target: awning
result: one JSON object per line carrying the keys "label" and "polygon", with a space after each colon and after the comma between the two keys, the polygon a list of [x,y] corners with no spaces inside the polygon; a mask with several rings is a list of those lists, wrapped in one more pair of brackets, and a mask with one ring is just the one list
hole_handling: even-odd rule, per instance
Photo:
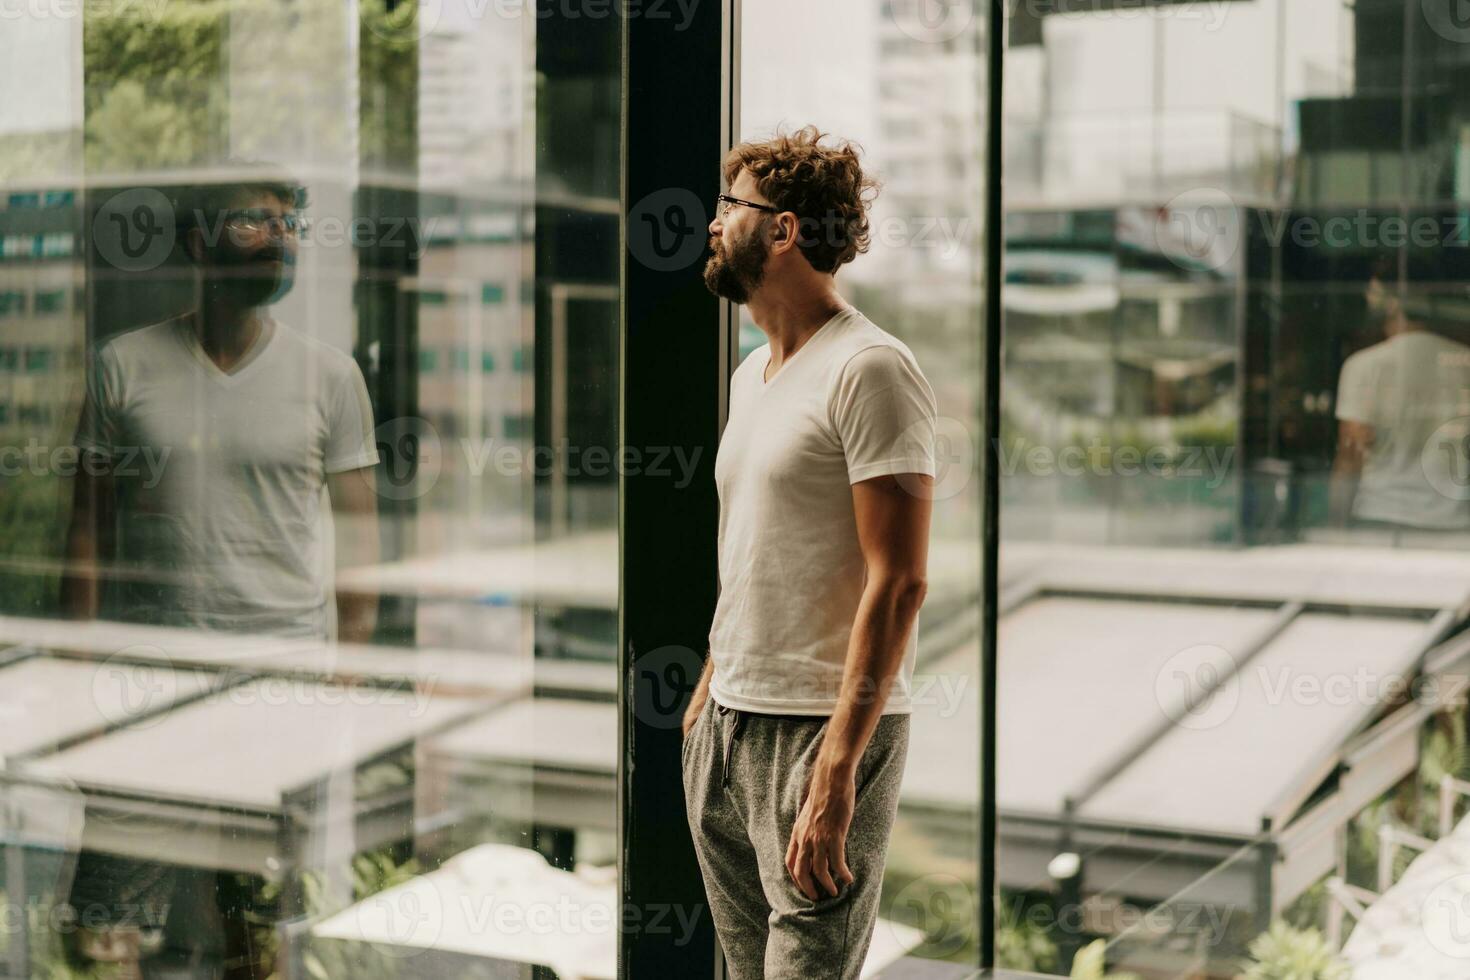
{"label": "awning", "polygon": [[1397,679],[1406,690],[1418,658],[1426,651],[1425,624],[1419,620],[1303,613],[1213,696],[1213,703],[1173,726],[1081,808],[1084,817],[1250,837],[1266,826],[1282,827],[1324,777],[1324,760],[1335,760],[1339,749],[1385,707],[1384,685]]}
{"label": "awning", "polygon": [[93,662],[38,656],[22,658],[0,667],[0,758],[9,760],[41,752],[145,718],[204,693],[208,685],[208,676],[196,670],[175,670],[153,665],[136,665],[119,661]]}
{"label": "awning", "polygon": [[[33,686],[4,683],[8,676],[44,680],[52,706],[78,705],[26,734],[26,726],[5,726],[14,747],[43,738],[47,748],[9,756],[1,773],[6,799],[33,812],[86,810],[87,821],[63,835],[30,820],[9,827],[9,839],[29,846],[75,851],[84,848],[185,865],[260,873],[303,856],[292,848],[321,834],[324,821],[358,821],[356,847],[400,838],[413,817],[413,797],[389,789],[378,795],[353,791],[353,778],[361,768],[530,690],[515,677],[495,695],[482,683],[471,693],[436,690],[431,685],[349,684],[291,675],[252,676],[199,669],[172,672],[155,666],[33,656],[0,669],[0,710],[16,717],[35,699]],[[344,793],[339,805],[304,805],[323,793]],[[114,712],[113,688],[137,710]]]}
{"label": "awning", "polygon": [[[1330,871],[1336,860],[1335,833],[1348,819],[1414,768],[1414,732],[1371,728],[1391,703],[1392,690],[1413,678],[1426,652],[1453,626],[1470,589],[1470,562],[1462,556],[1307,546],[1220,551],[1006,545],[1003,555],[998,675],[998,874],[1002,885],[1023,889],[1050,888],[1047,861],[1065,846],[1085,855],[1088,887],[1159,900],[1185,892],[1193,900],[1249,905],[1267,895],[1275,910]],[[901,812],[954,828],[975,812],[979,790],[979,690],[972,685],[959,709],[942,717],[916,711]],[[924,665],[937,675],[974,678],[980,657],[973,644]],[[1204,680],[1219,689],[1191,713],[1186,696]]]}

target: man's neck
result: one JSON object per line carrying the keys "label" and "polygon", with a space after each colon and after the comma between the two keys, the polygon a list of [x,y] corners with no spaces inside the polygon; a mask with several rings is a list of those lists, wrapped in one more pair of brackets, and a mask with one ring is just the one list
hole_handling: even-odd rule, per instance
{"label": "man's neck", "polygon": [[847,309],[848,305],[834,288],[784,295],[769,295],[753,296],[747,305],[754,322],[767,335],[771,349],[771,371],[777,370],[787,357],[791,356],[818,330],[833,317]]}
{"label": "man's neck", "polygon": [[244,358],[263,333],[265,318],[261,308],[204,303],[192,318],[193,327],[202,349],[221,370],[228,370]]}

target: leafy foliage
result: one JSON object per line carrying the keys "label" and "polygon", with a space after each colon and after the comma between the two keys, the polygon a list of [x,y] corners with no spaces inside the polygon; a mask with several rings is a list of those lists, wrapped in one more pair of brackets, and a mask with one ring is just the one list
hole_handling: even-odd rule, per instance
{"label": "leafy foliage", "polygon": [[1004,896],[998,906],[998,918],[995,936],[997,964],[1002,967],[1027,972],[1049,972],[1055,968],[1058,960],[1058,947],[1042,926],[1024,917],[1020,902],[1007,901]]}
{"label": "leafy foliage", "polygon": [[1253,961],[1242,975],[1242,980],[1350,980],[1351,970],[1334,952],[1321,933],[1314,929],[1298,929],[1278,919],[1271,927],[1252,942],[1249,949]]}
{"label": "leafy foliage", "polygon": [[1125,972],[1108,972],[1106,965],[1106,941],[1099,939],[1080,950],[1074,959],[1070,975],[1073,980],[1141,980],[1136,974]]}
{"label": "leafy foliage", "polygon": [[150,13],[127,5],[95,0],[86,6],[83,31],[84,99],[85,112],[84,151],[87,168],[101,172],[188,166],[206,161],[218,149],[227,121],[224,113],[227,79],[223,61],[223,45],[229,9],[224,0],[197,0],[159,5]]}
{"label": "leafy foliage", "polygon": [[320,145],[352,152],[354,135],[365,164],[408,169],[416,162],[418,73],[417,3],[400,3],[389,11],[386,0],[362,0],[355,50],[341,24],[346,7],[328,2],[283,3],[279,0],[192,0],[135,5],[89,0],[82,30],[85,89],[84,157],[89,171],[111,173],[196,167],[234,157],[272,159],[277,146],[305,137]]}

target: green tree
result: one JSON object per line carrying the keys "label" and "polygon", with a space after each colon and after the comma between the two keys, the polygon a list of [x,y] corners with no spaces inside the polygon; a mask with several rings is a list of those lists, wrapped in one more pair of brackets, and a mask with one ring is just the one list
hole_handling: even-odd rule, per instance
{"label": "green tree", "polygon": [[85,7],[83,33],[84,109],[84,157],[89,171],[111,172],[196,165],[219,153],[227,127],[224,109],[227,96],[222,50],[229,8],[220,0],[197,0],[159,5],[152,10],[94,0]]}

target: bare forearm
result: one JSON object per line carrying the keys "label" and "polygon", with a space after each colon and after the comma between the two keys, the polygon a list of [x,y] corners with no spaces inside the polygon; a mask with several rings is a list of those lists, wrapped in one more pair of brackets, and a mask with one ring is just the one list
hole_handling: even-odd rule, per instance
{"label": "bare forearm", "polygon": [[691,697],[690,703],[686,710],[682,723],[683,730],[686,735],[702,711],[709,696],[709,691],[713,670],[713,658],[707,653],[701,674]]}
{"label": "bare forearm", "polygon": [[925,587],[922,581],[903,579],[869,579],[855,619],[838,700],[816,760],[818,771],[851,778],[886,707],[892,685],[904,658],[907,641],[924,598]]}
{"label": "bare forearm", "polygon": [[[338,590],[336,594],[338,639],[342,642],[366,643],[371,641],[376,629],[379,598],[375,592]],[[375,564],[377,560],[377,540],[376,521],[371,521],[371,544],[362,546],[357,552],[351,564],[339,564],[339,568]]]}
{"label": "bare forearm", "polygon": [[81,528],[74,523],[68,532],[66,548],[66,567],[60,583],[60,603],[63,614],[73,619],[85,619],[96,618],[100,602],[100,588],[97,564],[97,544],[95,536],[89,528]]}
{"label": "bare forearm", "polygon": [[1349,522],[1360,479],[1375,438],[1374,428],[1366,423],[1345,419],[1339,421],[1337,450],[1334,457],[1329,492],[1329,519],[1338,526],[1345,527]]}
{"label": "bare forearm", "polygon": [[336,597],[338,614],[338,637],[341,642],[354,643],[366,643],[372,640],[376,627],[378,603],[378,598],[375,594],[338,592]]}
{"label": "bare forearm", "polygon": [[66,566],[60,585],[60,603],[63,614],[76,619],[94,619],[100,611],[101,581],[101,563],[111,558],[114,549],[112,481],[105,462],[97,457],[87,457],[89,464],[76,475],[72,489],[72,502],[65,547]]}
{"label": "bare forearm", "polygon": [[1329,490],[1329,518],[1336,527],[1344,527],[1348,524],[1361,473],[1361,466],[1358,461],[1345,458],[1340,454],[1333,467]]}
{"label": "bare forearm", "polygon": [[[339,581],[345,570],[376,565],[380,559],[379,524],[371,469],[363,469],[330,476],[328,485],[329,495],[336,514],[336,567]],[[336,594],[338,639],[343,642],[370,642],[375,632],[379,599],[376,592],[360,589],[351,591],[339,589]]]}

